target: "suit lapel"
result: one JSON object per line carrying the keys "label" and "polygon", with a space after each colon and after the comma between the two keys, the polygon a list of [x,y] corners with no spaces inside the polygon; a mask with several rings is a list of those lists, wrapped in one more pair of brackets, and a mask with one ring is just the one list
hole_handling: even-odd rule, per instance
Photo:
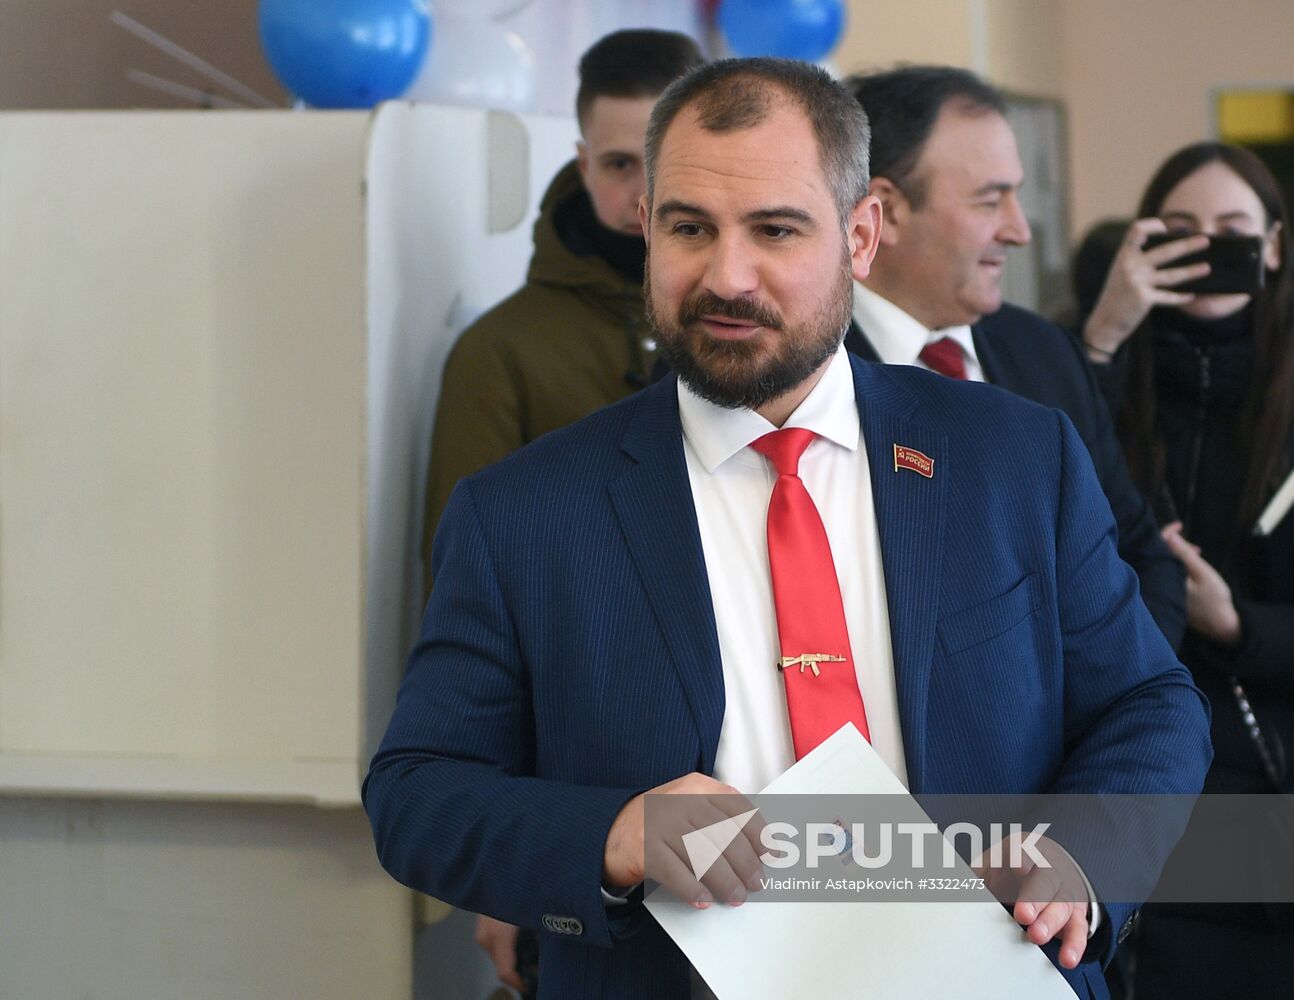
{"label": "suit lapel", "polygon": [[[944,435],[923,424],[916,414],[916,399],[889,377],[884,367],[853,363],[853,369],[863,437],[866,444],[885,579],[898,700],[909,786],[915,793],[922,789],[925,769],[926,713],[937,616],[946,487],[954,471]],[[931,479],[902,465],[896,468],[895,446],[916,450],[933,460]]]}
{"label": "suit lapel", "polygon": [[712,773],[724,712],[723,676],[712,600],[684,453],[677,403],[676,379],[669,377],[639,395],[640,404],[621,446],[638,463],[609,485],[611,501],[650,605],[660,627],[698,729],[702,750],[701,771]]}

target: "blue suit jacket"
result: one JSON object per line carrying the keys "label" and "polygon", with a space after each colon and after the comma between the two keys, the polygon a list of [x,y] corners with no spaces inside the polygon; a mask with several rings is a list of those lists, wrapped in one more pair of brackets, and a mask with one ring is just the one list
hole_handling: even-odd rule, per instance
{"label": "blue suit jacket", "polygon": [[[366,778],[364,796],[382,862],[399,881],[467,909],[540,930],[543,995],[562,997],[686,997],[687,965],[681,954],[635,903],[608,913],[599,890],[605,837],[622,804],[639,792],[691,771],[712,772],[725,706],[718,640],[684,455],[674,378],[536,442],[457,486],[435,542],[436,583],[388,732]],[[1140,601],[1133,572],[1116,556],[1110,510],[1096,483],[1087,452],[1066,417],[991,388],[851,359],[882,547],[906,765],[913,792],[1198,792],[1210,757],[1206,708]],[[934,459],[933,479],[893,466],[894,444],[918,449]],[[1094,950],[1106,958],[1132,907],[1114,904]],[[1082,993],[1104,994],[1095,961],[1069,976]]]}
{"label": "blue suit jacket", "polygon": [[[1119,555],[1137,571],[1143,600],[1174,649],[1180,647],[1185,627],[1185,570],[1162,540],[1150,506],[1131,479],[1105,400],[1077,339],[1039,315],[1005,303],[998,311],[984,317],[971,328],[977,356],[987,382],[1030,400],[1065,411],[1089,449],[1102,488],[1116,518]],[[844,346],[867,361],[880,361],[864,330],[852,324]]]}

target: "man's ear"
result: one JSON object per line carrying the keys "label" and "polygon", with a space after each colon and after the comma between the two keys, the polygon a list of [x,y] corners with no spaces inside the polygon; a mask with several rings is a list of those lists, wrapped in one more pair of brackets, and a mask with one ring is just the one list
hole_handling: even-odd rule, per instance
{"label": "man's ear", "polygon": [[645,242],[649,243],[650,239],[650,205],[647,195],[643,194],[640,198],[638,205],[638,215]]}
{"label": "man's ear", "polygon": [[900,240],[910,210],[910,204],[901,189],[888,178],[880,176],[872,178],[869,193],[878,199],[882,208],[884,219],[882,238],[883,245],[893,245]]}
{"label": "man's ear", "polygon": [[581,177],[582,182],[587,186],[588,173],[591,165],[590,161],[588,148],[583,140],[577,140],[576,144],[577,160],[577,168]]}
{"label": "man's ear", "polygon": [[883,209],[880,199],[874,194],[869,194],[856,205],[849,218],[846,231],[847,245],[850,254],[852,274],[855,280],[862,281],[868,276],[885,228]]}

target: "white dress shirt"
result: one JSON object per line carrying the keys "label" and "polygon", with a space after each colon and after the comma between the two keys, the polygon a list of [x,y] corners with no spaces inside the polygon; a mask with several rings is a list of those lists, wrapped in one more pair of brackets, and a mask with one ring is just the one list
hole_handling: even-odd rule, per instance
{"label": "white dress shirt", "polygon": [[[767,549],[766,516],[776,474],[768,460],[748,446],[775,427],[752,409],[725,409],[702,399],[680,381],[678,391],[687,465],[708,575],[720,647],[726,704],[715,765],[715,777],[748,794],[757,793],[795,762],[783,681],[775,665],[780,655]],[[837,568],[853,660],[875,750],[906,786],[907,782],[898,710],[885,583],[868,466],[850,364],[843,346],[829,362],[822,378],[783,426],[807,428],[819,435],[807,448],[799,464],[800,476],[821,515]]]}
{"label": "white dress shirt", "polygon": [[968,381],[986,381],[977,356],[970,327],[966,325],[930,330],[898,306],[859,283],[854,282],[854,318],[883,363],[915,366],[930,369],[919,357],[921,350],[928,344],[947,338],[953,339],[962,349]]}

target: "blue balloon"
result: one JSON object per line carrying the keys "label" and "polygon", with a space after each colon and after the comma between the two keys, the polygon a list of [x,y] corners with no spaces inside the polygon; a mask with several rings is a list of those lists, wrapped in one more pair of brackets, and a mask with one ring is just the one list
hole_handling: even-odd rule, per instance
{"label": "blue balloon", "polygon": [[293,95],[318,108],[365,108],[402,94],[419,71],[428,51],[432,27],[427,0],[260,0],[259,23],[262,47],[276,76]]}
{"label": "blue balloon", "polygon": [[717,13],[717,22],[733,53],[740,57],[775,56],[815,62],[829,54],[840,39],[845,24],[845,12],[841,0],[722,0]]}

